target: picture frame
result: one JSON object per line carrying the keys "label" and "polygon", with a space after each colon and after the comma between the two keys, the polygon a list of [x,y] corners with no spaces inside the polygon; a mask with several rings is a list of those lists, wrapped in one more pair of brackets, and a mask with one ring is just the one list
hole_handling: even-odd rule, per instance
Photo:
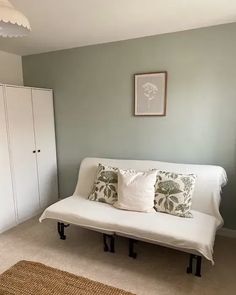
{"label": "picture frame", "polygon": [[165,70],[160,72],[144,73],[134,74],[135,99],[134,114],[136,116],[166,116],[167,84],[167,73]]}

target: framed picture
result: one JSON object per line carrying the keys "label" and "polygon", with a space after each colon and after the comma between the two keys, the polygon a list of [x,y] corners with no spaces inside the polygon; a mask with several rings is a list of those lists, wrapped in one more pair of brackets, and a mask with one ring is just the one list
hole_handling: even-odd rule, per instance
{"label": "framed picture", "polygon": [[149,73],[135,74],[135,116],[166,116],[166,100],[167,78],[167,72],[157,72],[155,73]]}

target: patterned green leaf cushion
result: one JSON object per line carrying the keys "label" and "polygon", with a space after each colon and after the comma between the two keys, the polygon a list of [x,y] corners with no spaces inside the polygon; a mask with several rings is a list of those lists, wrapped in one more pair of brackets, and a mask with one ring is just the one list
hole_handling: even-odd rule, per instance
{"label": "patterned green leaf cushion", "polygon": [[195,185],[196,175],[192,174],[179,174],[170,172],[162,171],[158,171],[157,176],[157,180],[155,186],[155,194],[154,207],[156,211],[163,212],[182,217],[193,217],[191,211],[192,197]]}
{"label": "patterned green leaf cushion", "polygon": [[114,204],[117,200],[117,191],[118,173],[118,169],[116,168],[99,164],[98,167],[96,176],[92,191],[88,198],[89,200],[101,202],[110,204]]}

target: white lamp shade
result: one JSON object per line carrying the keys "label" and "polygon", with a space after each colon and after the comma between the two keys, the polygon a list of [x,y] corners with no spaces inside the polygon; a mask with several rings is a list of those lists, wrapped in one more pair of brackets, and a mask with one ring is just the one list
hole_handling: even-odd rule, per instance
{"label": "white lamp shade", "polygon": [[0,36],[5,37],[18,37],[27,35],[31,30],[29,22],[27,18],[19,11],[15,9],[11,3],[7,0],[0,0]]}

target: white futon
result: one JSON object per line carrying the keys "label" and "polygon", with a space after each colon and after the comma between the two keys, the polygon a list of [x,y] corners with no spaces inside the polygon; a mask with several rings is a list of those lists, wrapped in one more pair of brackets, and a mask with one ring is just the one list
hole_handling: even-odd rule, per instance
{"label": "white futon", "polygon": [[[73,196],[63,199],[52,205],[45,210],[40,218],[40,222],[47,218],[56,220],[62,224],[73,224],[93,230],[101,232],[107,235],[118,235],[157,244],[187,252],[191,254],[191,258],[202,256],[209,260],[213,263],[213,249],[216,231],[224,223],[219,211],[221,195],[221,189],[226,183],[227,179],[225,170],[221,167],[208,165],[194,165],[169,163],[156,161],[136,160],[122,160],[99,158],[85,158],[81,164],[79,172],[78,182]],[[161,170],[179,173],[193,173],[197,176],[192,203],[192,210],[193,218],[184,218],[158,212],[146,213],[135,212],[116,209],[111,205],[88,200],[88,196],[92,189],[97,169],[99,163],[115,167],[126,169],[133,169],[141,171],[147,170],[155,168]],[[192,260],[188,269],[191,273]]]}

